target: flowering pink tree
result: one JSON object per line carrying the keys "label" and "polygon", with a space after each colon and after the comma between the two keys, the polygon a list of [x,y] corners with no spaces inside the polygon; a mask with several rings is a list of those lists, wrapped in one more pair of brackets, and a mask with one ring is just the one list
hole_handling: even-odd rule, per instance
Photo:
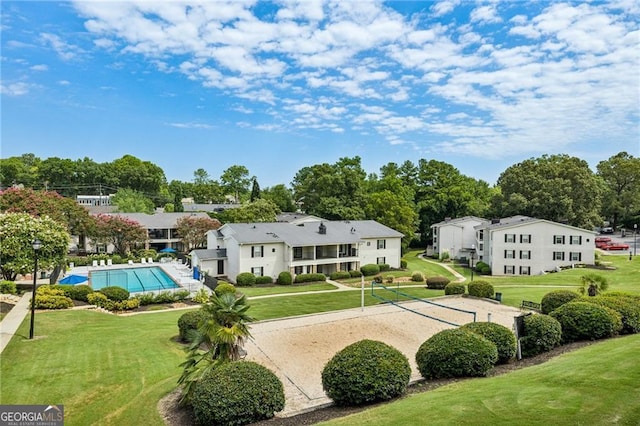
{"label": "flowering pink tree", "polygon": [[94,237],[98,243],[113,244],[115,252],[126,257],[132,246],[145,242],[148,237],[147,230],[136,221],[117,215],[109,215],[101,214],[96,217],[96,229]]}
{"label": "flowering pink tree", "polygon": [[211,218],[186,216],[177,220],[177,231],[180,236],[181,237],[187,251],[194,248],[201,248],[206,246],[206,234],[208,231],[218,229],[221,225],[220,221]]}

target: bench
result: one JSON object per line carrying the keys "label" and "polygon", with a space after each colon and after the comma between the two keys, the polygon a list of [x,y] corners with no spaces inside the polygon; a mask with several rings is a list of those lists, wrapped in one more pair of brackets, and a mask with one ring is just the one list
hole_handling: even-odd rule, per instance
{"label": "bench", "polygon": [[528,309],[537,311],[541,311],[541,304],[535,302],[523,300],[521,304],[521,308],[524,309]]}

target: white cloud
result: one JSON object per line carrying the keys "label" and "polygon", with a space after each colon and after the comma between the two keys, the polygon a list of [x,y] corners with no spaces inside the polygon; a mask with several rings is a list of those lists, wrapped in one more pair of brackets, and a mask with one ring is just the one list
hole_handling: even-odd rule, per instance
{"label": "white cloud", "polygon": [[26,83],[22,82],[16,82],[18,83],[13,83],[5,85],[6,84],[0,84],[0,93],[4,95],[16,97],[25,95],[29,93],[30,85]]}
{"label": "white cloud", "polygon": [[497,23],[502,22],[502,18],[497,14],[496,4],[492,5],[487,5],[479,7],[475,9],[471,12],[470,18],[472,22],[481,23]]}
{"label": "white cloud", "polygon": [[65,42],[62,38],[57,35],[49,33],[41,33],[40,38],[44,43],[48,45],[55,50],[59,57],[67,61],[75,58],[78,53],[81,53],[81,49],[74,45]]}
{"label": "white cloud", "polygon": [[48,70],[48,66],[45,64],[40,64],[32,66],[29,68],[33,71],[46,71]]}
{"label": "white cloud", "polygon": [[432,10],[435,17],[440,17],[445,15],[453,11],[461,2],[460,0],[444,0],[446,1],[441,1],[437,3],[432,6]]}
{"label": "white cloud", "polygon": [[215,128],[216,127],[208,124],[207,124],[191,122],[183,122],[185,123],[178,122],[175,122],[171,123],[167,123],[168,126],[184,129],[202,129],[207,130]]}

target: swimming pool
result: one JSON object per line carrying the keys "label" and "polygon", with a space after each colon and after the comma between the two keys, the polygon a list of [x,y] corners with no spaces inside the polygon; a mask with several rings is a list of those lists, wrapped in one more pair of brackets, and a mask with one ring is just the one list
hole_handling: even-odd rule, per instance
{"label": "swimming pool", "polygon": [[137,268],[115,269],[101,270],[92,272],[89,276],[91,285],[94,290],[98,290],[105,287],[114,286],[118,286],[127,289],[130,293],[168,290],[180,287],[172,278],[159,267],[139,267]]}

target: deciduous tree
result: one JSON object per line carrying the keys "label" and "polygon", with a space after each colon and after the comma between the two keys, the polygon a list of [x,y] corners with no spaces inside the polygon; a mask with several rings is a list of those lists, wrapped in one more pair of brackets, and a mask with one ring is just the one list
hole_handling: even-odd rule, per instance
{"label": "deciduous tree", "polygon": [[602,206],[602,213],[605,218],[610,219],[615,230],[620,222],[624,223],[628,226],[632,226],[635,217],[640,215],[640,158],[635,157],[625,152],[621,152],[600,163],[597,166],[598,175],[603,179],[605,187]]}
{"label": "deciduous tree", "polygon": [[271,200],[259,199],[257,201],[248,203],[236,208],[228,209],[219,215],[220,219],[225,222],[240,223],[269,222],[275,222],[280,210]]}
{"label": "deciduous tree", "polygon": [[207,231],[218,229],[221,225],[219,220],[206,217],[185,216],[177,220],[177,231],[186,247],[187,250],[198,248],[206,247],[207,240],[206,235]]}
{"label": "deciduous tree", "polygon": [[92,237],[99,243],[112,244],[116,253],[125,256],[130,252],[131,248],[138,244],[142,244],[147,240],[148,236],[147,230],[135,221],[119,215],[113,215],[101,214],[96,217],[96,230]]}
{"label": "deciduous tree", "polygon": [[147,197],[141,192],[127,188],[122,188],[116,192],[111,199],[111,201],[117,208],[117,212],[126,213],[144,213],[151,214],[154,212],[155,208],[153,201]]}
{"label": "deciduous tree", "polygon": [[249,186],[251,182],[249,175],[249,171],[245,166],[237,165],[233,165],[226,169],[221,175],[220,179],[222,187],[227,193],[233,195],[236,203],[240,202],[242,196],[246,195],[249,191]]}

